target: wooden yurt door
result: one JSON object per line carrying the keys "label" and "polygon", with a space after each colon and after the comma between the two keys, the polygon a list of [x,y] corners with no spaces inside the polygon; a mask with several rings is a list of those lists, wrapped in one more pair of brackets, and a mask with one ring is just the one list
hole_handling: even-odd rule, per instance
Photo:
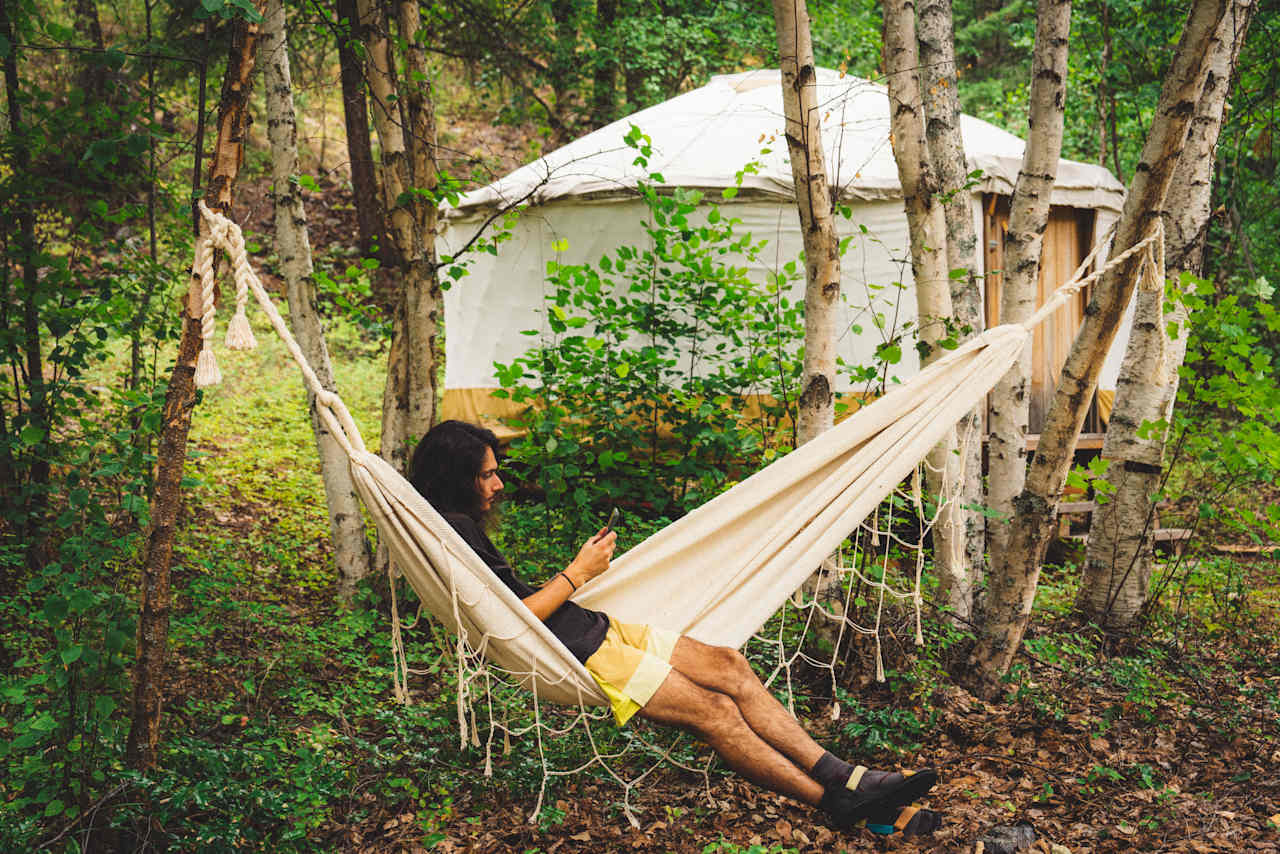
{"label": "wooden yurt door", "polygon": [[[1061,370],[1083,318],[1088,296],[1086,291],[1038,327],[1033,337],[1029,424],[1030,434],[1039,434]],[[1091,248],[1094,212],[1089,210],[1056,206],[1051,208],[1042,250],[1036,305],[1042,305],[1050,293],[1066,281],[1087,256]],[[986,195],[984,199],[984,228],[985,268],[988,272],[985,282],[985,317],[988,328],[1000,323],[1001,277],[1000,272],[1004,267],[1004,237],[1008,226],[1010,201],[1008,196]],[[1093,406],[1084,430],[1097,429]]]}

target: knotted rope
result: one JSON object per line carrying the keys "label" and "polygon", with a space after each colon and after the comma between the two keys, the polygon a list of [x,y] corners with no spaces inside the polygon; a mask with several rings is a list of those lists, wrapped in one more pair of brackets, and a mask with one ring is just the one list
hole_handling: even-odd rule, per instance
{"label": "knotted rope", "polygon": [[198,359],[195,380],[197,387],[206,387],[222,382],[211,345],[214,322],[213,289],[214,282],[213,257],[215,248],[224,251],[229,257],[237,287],[236,309],[226,335],[226,345],[232,349],[253,349],[257,347],[244,311],[251,292],[302,372],[307,387],[314,395],[318,413],[349,457],[366,451],[360,431],[340,397],[322,384],[251,265],[241,229],[237,224],[201,201],[198,205],[203,225],[196,247],[193,271],[201,280],[203,313],[202,320],[203,345]]}
{"label": "knotted rope", "polygon": [[1021,324],[1027,331],[1032,331],[1072,297],[1139,252],[1146,252],[1140,280],[1144,288],[1150,288],[1151,277],[1157,277],[1155,287],[1162,287],[1164,280],[1164,232],[1163,217],[1157,216],[1151,234],[1108,261],[1105,265],[1087,276],[1083,275],[1096,261],[1102,250],[1108,246],[1108,240],[1099,240],[1089,255],[1073,273],[1068,281],[1053,292],[1043,305]]}

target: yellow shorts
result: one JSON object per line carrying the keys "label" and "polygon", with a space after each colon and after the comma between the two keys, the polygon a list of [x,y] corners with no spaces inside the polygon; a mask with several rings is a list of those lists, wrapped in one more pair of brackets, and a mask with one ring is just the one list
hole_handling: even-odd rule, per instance
{"label": "yellow shorts", "polygon": [[625,624],[611,619],[606,637],[599,648],[585,662],[586,669],[608,697],[618,726],[622,726],[651,699],[671,670],[670,659],[679,634],[642,624]]}

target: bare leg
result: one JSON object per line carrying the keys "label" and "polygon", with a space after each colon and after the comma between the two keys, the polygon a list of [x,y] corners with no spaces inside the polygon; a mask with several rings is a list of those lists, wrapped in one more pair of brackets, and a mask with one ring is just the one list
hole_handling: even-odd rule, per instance
{"label": "bare leg", "polygon": [[745,719],[736,700],[726,694],[699,686],[673,668],[654,695],[638,714],[659,723],[678,726],[694,733],[708,744],[736,772],[753,783],[812,805],[818,805],[823,796],[823,787],[758,735]]}
{"label": "bare leg", "polygon": [[743,655],[731,648],[713,646],[682,636],[674,648],[671,660],[672,667],[697,685],[730,697],[737,706],[746,722],[757,735],[807,773],[825,752],[771,693],[763,685]]}

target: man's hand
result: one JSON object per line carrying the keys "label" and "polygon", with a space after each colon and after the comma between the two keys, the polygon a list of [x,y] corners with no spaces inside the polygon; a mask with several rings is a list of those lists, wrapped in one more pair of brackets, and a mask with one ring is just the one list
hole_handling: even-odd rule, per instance
{"label": "man's hand", "polygon": [[584,544],[572,563],[564,570],[554,576],[539,589],[522,600],[539,619],[544,621],[566,601],[578,587],[607,570],[616,547],[616,533],[603,528]]}
{"label": "man's hand", "polygon": [[565,571],[575,585],[580,586],[608,569],[616,547],[617,532],[602,528],[582,546],[574,560]]}

